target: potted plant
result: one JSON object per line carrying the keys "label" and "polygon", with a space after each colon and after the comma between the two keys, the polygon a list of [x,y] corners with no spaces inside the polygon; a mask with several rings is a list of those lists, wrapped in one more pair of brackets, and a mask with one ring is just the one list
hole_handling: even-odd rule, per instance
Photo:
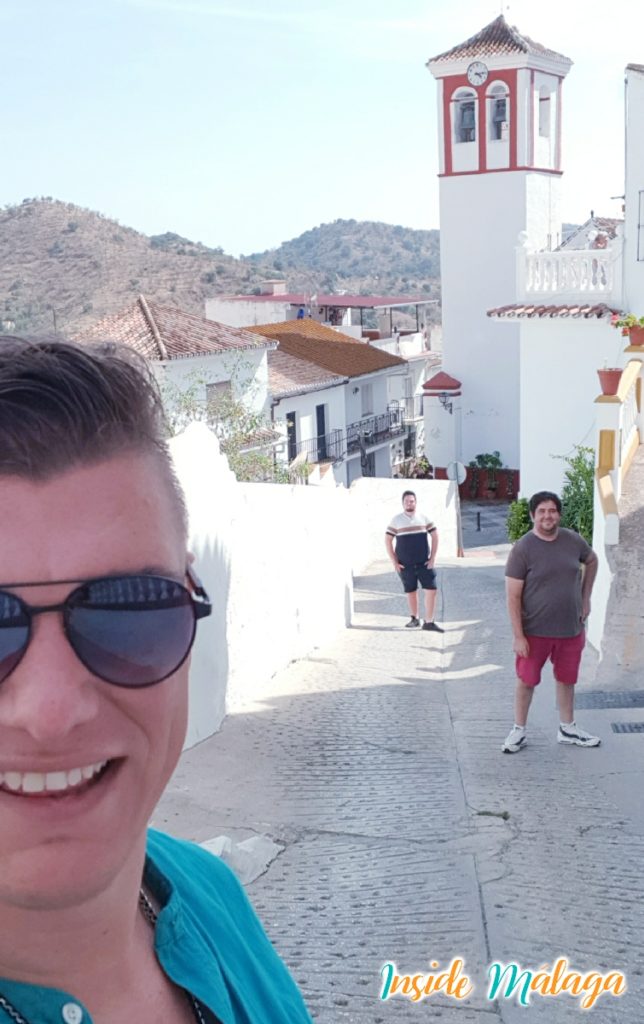
{"label": "potted plant", "polygon": [[616,328],[621,330],[622,335],[629,338],[630,345],[640,346],[644,346],[644,316],[638,317],[631,313],[626,314],[614,314],[611,319],[611,325]]}
{"label": "potted plant", "polygon": [[[486,483],[486,496],[489,498],[495,498],[499,484],[497,472],[503,465],[499,450],[491,453],[483,453],[478,455],[470,463],[470,467],[474,470],[487,470]],[[477,478],[478,483],[478,473]]]}
{"label": "potted plant", "polygon": [[605,366],[597,371],[599,378],[602,394],[608,396],[613,396],[617,394],[622,372],[621,368],[613,367],[609,367]]}

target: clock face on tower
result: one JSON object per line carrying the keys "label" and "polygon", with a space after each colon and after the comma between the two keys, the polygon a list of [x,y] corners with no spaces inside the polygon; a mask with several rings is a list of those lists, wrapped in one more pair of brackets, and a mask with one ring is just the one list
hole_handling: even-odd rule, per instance
{"label": "clock face on tower", "polygon": [[482,61],[473,61],[468,67],[466,72],[468,81],[475,86],[483,85],[488,77],[488,68]]}

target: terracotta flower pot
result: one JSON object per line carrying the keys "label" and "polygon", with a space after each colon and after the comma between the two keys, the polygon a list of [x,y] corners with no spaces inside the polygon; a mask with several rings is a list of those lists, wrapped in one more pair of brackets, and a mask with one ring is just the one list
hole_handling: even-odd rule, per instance
{"label": "terracotta flower pot", "polygon": [[602,394],[609,396],[616,395],[618,390],[622,371],[620,368],[605,368],[597,371],[599,377]]}
{"label": "terracotta flower pot", "polygon": [[630,329],[629,334],[629,344],[635,346],[644,346],[644,327],[640,326],[635,326]]}

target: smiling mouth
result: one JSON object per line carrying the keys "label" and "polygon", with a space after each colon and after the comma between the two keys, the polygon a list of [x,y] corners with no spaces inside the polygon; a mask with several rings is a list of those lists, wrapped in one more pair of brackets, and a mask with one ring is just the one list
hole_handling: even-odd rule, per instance
{"label": "smiling mouth", "polygon": [[0,792],[5,792],[15,796],[40,797],[62,797],[83,792],[99,780],[113,762],[108,760],[84,766],[61,771],[43,772],[30,771],[26,772],[8,771],[0,772]]}

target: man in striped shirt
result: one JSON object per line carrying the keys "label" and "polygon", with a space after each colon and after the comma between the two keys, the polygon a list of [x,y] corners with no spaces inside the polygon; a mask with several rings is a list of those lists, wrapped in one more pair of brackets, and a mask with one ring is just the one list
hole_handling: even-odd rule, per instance
{"label": "man in striped shirt", "polygon": [[[434,567],[438,546],[438,532],[434,524],[428,517],[417,511],[415,493],[407,489],[402,495],[403,512],[394,516],[387,528],[385,540],[388,554],[401,579],[408,601],[411,617],[405,627],[412,628],[421,626],[418,614],[418,585],[424,589],[425,613],[424,630],[444,633],[443,629],[434,622],[436,598],[436,575]],[[431,534],[431,549],[428,541]]]}

